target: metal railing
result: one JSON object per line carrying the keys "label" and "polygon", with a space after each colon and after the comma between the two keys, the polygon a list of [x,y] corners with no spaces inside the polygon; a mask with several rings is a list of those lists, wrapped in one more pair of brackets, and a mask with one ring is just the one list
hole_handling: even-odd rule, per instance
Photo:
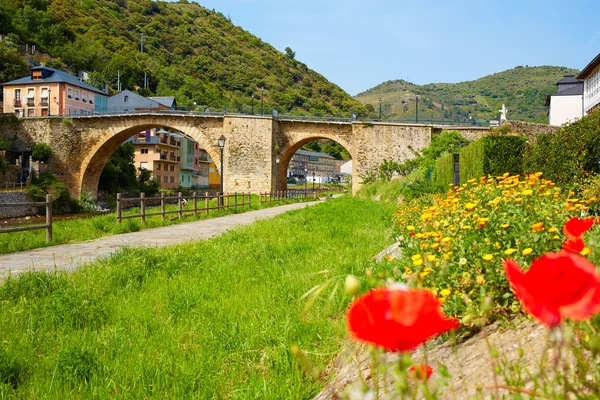
{"label": "metal railing", "polygon": [[[206,191],[203,196],[199,196],[197,192],[193,192],[192,196],[185,199],[180,191],[177,196],[166,196],[163,191],[160,197],[146,197],[144,193],[140,193],[140,198],[123,198],[121,193],[117,193],[117,209],[116,213],[117,223],[121,223],[123,219],[141,218],[142,223],[145,224],[147,217],[161,215],[163,222],[168,214],[177,214],[180,220],[186,214],[191,214],[196,215],[201,212],[208,215],[210,211],[214,210],[218,212],[222,209],[226,210],[233,209],[251,207],[251,193],[230,193],[211,195]],[[123,215],[123,205],[127,203],[132,203],[139,202],[140,213],[132,215]],[[160,201],[160,212],[146,212],[146,207],[149,202],[156,202]],[[167,202],[176,200],[177,210],[166,211]],[[190,201],[192,202],[192,208],[184,209],[184,204]],[[216,200],[215,205],[211,205],[211,200]],[[203,203],[204,206],[199,207],[199,202]]]}
{"label": "metal railing", "polygon": [[0,184],[0,191],[17,191],[15,190],[23,191],[26,187],[26,183],[22,182],[18,183],[14,182],[5,182],[4,184]]}
{"label": "metal railing", "polygon": [[240,116],[264,117],[287,121],[326,122],[349,123],[381,123],[404,124],[429,125],[477,127],[490,127],[489,122],[458,121],[421,118],[417,122],[415,118],[359,118],[327,116],[281,115],[273,116],[272,114],[242,113],[233,113],[224,111],[214,112],[213,111],[207,112],[182,107],[182,108],[171,110],[160,110],[156,109],[127,111],[89,111],[79,114],[53,114],[49,116],[28,117],[31,118],[80,118],[145,115],[152,114],[179,116],[198,116],[211,117]]}
{"label": "metal railing", "polygon": [[46,231],[46,242],[49,243],[52,241],[52,196],[48,194],[45,202],[37,202],[15,203],[0,203],[0,207],[34,207],[45,206],[46,210],[46,223],[43,225],[37,225],[20,227],[12,228],[6,228],[0,229],[0,233],[6,233],[26,231],[45,229]]}
{"label": "metal railing", "polygon": [[340,187],[320,187],[322,188],[306,189],[291,189],[283,191],[265,192],[261,192],[259,195],[259,203],[266,204],[276,202],[283,200],[292,199],[298,200],[313,199],[317,198],[317,194],[327,192],[341,192],[345,190]]}

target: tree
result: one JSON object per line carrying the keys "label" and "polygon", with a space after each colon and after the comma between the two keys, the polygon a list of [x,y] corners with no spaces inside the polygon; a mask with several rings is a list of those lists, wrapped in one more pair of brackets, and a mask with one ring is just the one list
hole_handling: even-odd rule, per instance
{"label": "tree", "polygon": [[8,82],[26,76],[28,73],[27,63],[18,50],[5,44],[6,43],[0,42],[0,83]]}
{"label": "tree", "polygon": [[136,170],[134,164],[135,151],[132,143],[125,143],[118,148],[111,156],[101,174],[99,182],[99,190],[105,192],[112,194],[127,189],[137,189]]}
{"label": "tree", "polygon": [[138,175],[137,182],[140,192],[144,193],[148,196],[151,196],[159,192],[160,185],[156,179],[152,179],[152,173],[150,170],[139,168],[138,171]]}
{"label": "tree", "polygon": [[295,59],[295,57],[296,53],[289,47],[287,47],[285,48],[286,56],[291,59]]}
{"label": "tree", "polygon": [[32,159],[36,161],[40,161],[44,162],[48,161],[48,160],[52,154],[52,150],[49,145],[48,145],[44,143],[37,143],[33,146],[32,151]]}

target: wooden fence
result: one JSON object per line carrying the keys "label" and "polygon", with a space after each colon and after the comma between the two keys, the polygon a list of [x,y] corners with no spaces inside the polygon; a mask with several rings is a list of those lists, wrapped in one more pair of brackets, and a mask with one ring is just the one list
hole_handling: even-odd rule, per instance
{"label": "wooden fence", "polygon": [[[145,193],[141,193],[139,198],[123,198],[121,193],[117,193],[117,223],[121,223],[123,219],[141,218],[142,223],[146,223],[146,217],[160,215],[164,221],[168,214],[178,214],[178,218],[182,218],[184,214],[192,214],[196,215],[200,212],[207,214],[212,210],[218,211],[222,209],[228,210],[232,208],[245,207],[251,208],[251,197],[250,193],[230,193],[210,195],[207,191],[203,196],[199,196],[197,192],[194,192],[191,197],[184,198],[180,191],[177,196],[166,197],[164,191],[160,197],[145,197]],[[140,214],[130,215],[122,215],[123,207],[124,203],[132,203],[139,202],[140,206]],[[160,212],[146,212],[146,206],[150,203],[155,203],[160,200]],[[169,201],[177,200],[177,210],[167,211],[166,206]],[[193,208],[188,209],[184,209],[184,202],[192,202]],[[210,200],[216,200],[215,205],[211,206]],[[199,203],[203,204],[199,207]]]}
{"label": "wooden fence", "polygon": [[0,207],[33,207],[46,206],[46,225],[39,225],[0,229],[0,233],[5,233],[36,230],[42,229],[46,229],[46,242],[48,243],[52,241],[52,196],[48,194],[45,202],[37,202],[15,203],[0,203]]}
{"label": "wooden fence", "polygon": [[268,192],[264,192],[259,194],[259,201],[261,204],[277,202],[283,200],[289,199],[304,200],[312,198],[313,199],[317,197],[317,194],[327,192],[334,192],[343,191],[343,188],[335,187],[327,188],[326,186],[322,188],[318,188],[305,190],[293,189],[282,191]]}

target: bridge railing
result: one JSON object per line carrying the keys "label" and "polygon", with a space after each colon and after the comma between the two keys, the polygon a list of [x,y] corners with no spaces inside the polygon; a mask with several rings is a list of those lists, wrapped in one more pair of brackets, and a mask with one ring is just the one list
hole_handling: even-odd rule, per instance
{"label": "bridge railing", "polygon": [[5,207],[38,207],[45,206],[46,210],[46,222],[44,225],[22,226],[24,227],[6,228],[0,229],[0,233],[6,233],[27,231],[45,229],[46,231],[46,242],[49,243],[52,241],[52,196],[48,194],[45,202],[0,203],[0,208]]}
{"label": "bridge railing", "polygon": [[26,183],[22,182],[18,183],[14,182],[3,182],[5,183],[0,183],[0,192],[5,191],[23,191],[26,187]]}
{"label": "bridge railing", "polygon": [[[159,197],[146,197],[144,193],[140,193],[140,198],[123,198],[121,193],[117,193],[116,202],[117,209],[116,214],[117,223],[120,224],[125,219],[140,218],[144,225],[147,217],[160,215],[163,221],[166,220],[167,215],[176,214],[180,220],[184,215],[189,214],[197,215],[199,212],[208,215],[211,210],[218,211],[222,209],[226,210],[249,207],[251,207],[251,193],[229,193],[212,195],[206,191],[203,196],[194,191],[191,197],[184,198],[180,191],[176,196],[166,196],[163,191]],[[135,203],[139,202],[140,214],[123,215],[124,205],[128,203]],[[147,206],[160,202],[160,211],[156,212],[146,212]],[[167,211],[166,207],[168,203],[175,201],[177,206],[176,210]],[[190,202],[193,204],[190,208],[185,208]],[[212,203],[211,200],[217,200]]]}
{"label": "bridge railing", "polygon": [[311,189],[290,189],[282,191],[263,192],[259,194],[259,203],[265,204],[282,201],[287,199],[302,200],[315,199],[319,193],[339,192],[343,192],[345,188],[334,186],[336,187],[323,187]]}
{"label": "bridge railing", "polygon": [[390,123],[407,124],[430,125],[452,126],[463,127],[489,127],[489,122],[456,121],[441,119],[421,119],[417,121],[413,118],[382,118],[382,119],[327,116],[315,116],[272,114],[246,113],[235,113],[229,112],[225,109],[221,111],[199,110],[187,107],[180,107],[180,108],[169,110],[152,109],[144,110],[122,111],[102,111],[104,112],[91,111],[84,114],[55,114],[43,116],[27,117],[22,117],[27,119],[58,118],[78,118],[101,117],[130,116],[155,114],[177,116],[202,116],[209,117],[240,116],[267,117],[285,121],[329,122],[350,123]]}

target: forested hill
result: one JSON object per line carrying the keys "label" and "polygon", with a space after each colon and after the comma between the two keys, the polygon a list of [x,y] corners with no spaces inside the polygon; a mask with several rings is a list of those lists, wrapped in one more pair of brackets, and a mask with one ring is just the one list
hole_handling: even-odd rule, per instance
{"label": "forested hill", "polygon": [[557,91],[555,84],[567,73],[576,74],[577,70],[564,67],[543,66],[539,67],[518,67],[475,80],[453,84],[442,83],[419,86],[403,80],[388,81],[357,95],[356,98],[369,108],[379,109],[379,99],[382,98],[382,111],[384,117],[414,119],[416,112],[416,96],[419,95],[419,116],[420,120],[441,119],[460,121],[467,121],[470,115],[474,120],[482,122],[497,118],[502,104],[506,104],[509,119],[544,123],[548,122],[545,100],[546,96]]}
{"label": "forested hill", "polygon": [[[35,45],[47,54],[37,54],[33,61],[75,73],[80,70],[91,72],[91,83],[99,87],[106,81],[113,91],[117,89],[117,72],[120,71],[123,90],[140,87],[143,95],[176,96],[179,106],[190,106],[194,104],[220,109],[226,105],[230,112],[249,111],[254,93],[254,111],[260,112],[261,87],[264,86],[264,108],[267,113],[273,108],[285,113],[319,115],[362,115],[367,111],[358,101],[295,58],[293,50],[288,48],[284,54],[234,24],[222,14],[183,0],[178,3],[170,3],[145,0],[0,0],[0,33],[9,35],[14,43],[18,40]],[[144,90],[144,72],[148,78],[149,90]],[[142,33],[144,45],[142,54],[140,47]]]}

